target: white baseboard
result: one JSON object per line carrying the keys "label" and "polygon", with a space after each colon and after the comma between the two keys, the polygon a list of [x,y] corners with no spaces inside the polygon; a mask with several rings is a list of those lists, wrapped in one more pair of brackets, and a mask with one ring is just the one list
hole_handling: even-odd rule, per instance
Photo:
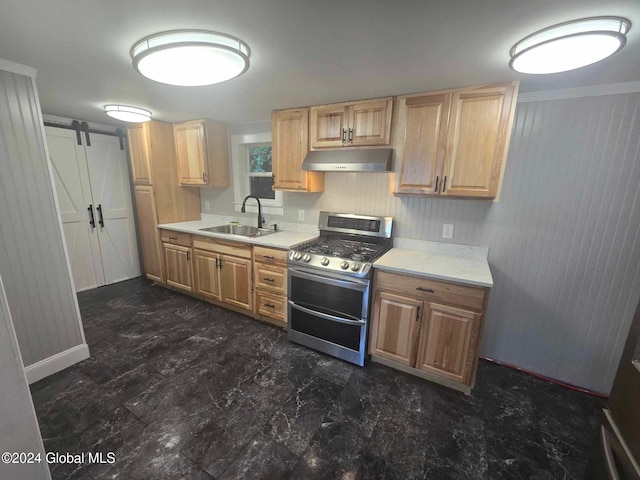
{"label": "white baseboard", "polygon": [[88,344],[81,344],[25,367],[25,372],[29,385],[36,382],[90,357]]}

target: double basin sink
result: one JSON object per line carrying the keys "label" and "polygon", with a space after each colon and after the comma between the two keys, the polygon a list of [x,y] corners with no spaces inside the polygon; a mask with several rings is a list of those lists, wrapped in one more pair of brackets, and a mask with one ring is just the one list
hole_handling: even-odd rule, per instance
{"label": "double basin sink", "polygon": [[270,234],[277,233],[273,230],[244,225],[234,224],[226,224],[218,226],[198,229],[201,231],[223,234],[236,235],[252,238],[264,236]]}

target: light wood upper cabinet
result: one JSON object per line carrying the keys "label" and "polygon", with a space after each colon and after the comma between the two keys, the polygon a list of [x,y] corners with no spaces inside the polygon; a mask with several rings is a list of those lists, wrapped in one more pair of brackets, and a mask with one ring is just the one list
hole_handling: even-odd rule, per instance
{"label": "light wood upper cabinet", "polygon": [[310,130],[311,150],[326,148],[337,147],[366,146],[378,146],[389,145],[391,141],[391,126],[393,103],[393,99],[387,97],[386,99],[372,100],[314,107],[310,108],[311,123]]}
{"label": "light wood upper cabinet", "polygon": [[166,275],[165,279],[167,285],[191,292],[193,288],[192,261],[191,254],[191,248],[183,246],[164,243],[163,245],[165,269]]}
{"label": "light wood upper cabinet", "polygon": [[178,166],[178,181],[181,186],[197,186],[226,187],[230,185],[229,174],[229,165],[227,135],[227,128],[225,124],[209,120],[197,120],[174,124],[175,147]]}
{"label": "light wood upper cabinet", "polygon": [[347,107],[341,104],[339,105],[334,105],[315,107],[311,107],[310,111],[311,117],[311,126],[310,124],[312,143],[312,148],[331,147],[341,147],[346,143],[348,126],[347,117]]}
{"label": "light wood upper cabinet", "polygon": [[221,296],[222,301],[251,311],[253,307],[252,275],[252,260],[224,255],[220,259]]}
{"label": "light wood upper cabinet", "polygon": [[152,185],[151,170],[151,160],[150,156],[148,135],[146,123],[129,125],[128,130],[130,155],[133,177],[133,183],[136,185]]}
{"label": "light wood upper cabinet", "polygon": [[161,244],[159,233],[157,229],[157,217],[153,187],[145,186],[135,186],[135,197],[140,240],[140,246],[143,257],[144,270],[148,278],[157,282],[163,282],[163,276]]}
{"label": "light wood upper cabinet", "polygon": [[511,82],[485,87],[473,87],[431,94],[414,95],[399,97],[395,144],[397,161],[400,165],[395,194],[445,195],[461,197],[493,199],[498,195],[507,154],[512,124],[514,117],[518,82]]}
{"label": "light wood upper cabinet", "polygon": [[507,152],[512,123],[512,107],[515,103],[515,85],[504,85],[454,93],[452,103],[448,139],[443,172],[446,183],[442,190],[444,195],[493,198],[497,195],[501,175]]}
{"label": "light wood upper cabinet", "polygon": [[476,351],[474,347],[478,341],[480,320],[481,314],[453,307],[426,302],[418,352],[417,368],[465,384],[470,382],[476,358]]}
{"label": "light wood upper cabinet", "polygon": [[308,145],[309,123],[309,109],[297,109],[291,110],[272,112],[272,156],[274,179],[274,190],[296,191],[303,192],[320,192],[324,190],[324,174],[320,172],[306,172],[302,170],[302,163],[309,149]]}
{"label": "light wood upper cabinet", "polygon": [[398,116],[399,120],[398,127],[405,135],[396,150],[396,154],[401,163],[401,167],[397,191],[402,193],[425,194],[437,193],[436,180],[440,181],[445,152],[451,98],[451,94],[440,94],[405,98],[399,100]]}
{"label": "light wood upper cabinet", "polygon": [[369,353],[380,356],[410,367],[415,366],[418,347],[418,334],[420,330],[422,301],[385,292],[379,292],[375,297],[370,340]]}

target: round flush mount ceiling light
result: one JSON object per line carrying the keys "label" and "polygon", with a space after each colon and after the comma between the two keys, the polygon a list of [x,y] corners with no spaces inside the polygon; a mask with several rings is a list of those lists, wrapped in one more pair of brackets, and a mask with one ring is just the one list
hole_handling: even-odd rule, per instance
{"label": "round flush mount ceiling light", "polygon": [[137,123],[146,122],[151,120],[151,112],[141,108],[122,105],[111,104],[104,106],[106,114],[119,120],[132,123]]}
{"label": "round flush mount ceiling light", "polygon": [[511,59],[509,65],[514,71],[530,74],[545,74],[562,72],[571,70],[595,63],[615,53],[626,44],[626,35],[631,26],[629,20],[621,17],[592,17],[558,24],[536,32],[524,38],[514,45],[510,51]]}
{"label": "round flush mount ceiling light", "polygon": [[163,32],[146,37],[135,44],[131,50],[134,69],[151,80],[167,84],[183,86],[198,86],[209,85],[226,81],[242,74],[249,68],[250,48],[240,39],[221,33],[199,30],[177,30]]}

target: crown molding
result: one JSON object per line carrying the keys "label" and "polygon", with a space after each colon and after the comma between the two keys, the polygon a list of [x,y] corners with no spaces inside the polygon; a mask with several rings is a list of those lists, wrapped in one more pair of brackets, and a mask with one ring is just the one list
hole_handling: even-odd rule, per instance
{"label": "crown molding", "polygon": [[0,59],[0,70],[25,76],[32,78],[36,78],[37,74],[37,70],[35,68],[23,65],[6,60]]}
{"label": "crown molding", "polygon": [[522,103],[578,98],[600,96],[634,93],[640,93],[640,81],[635,81],[631,82],[619,83],[561,89],[533,92],[520,93],[517,102]]}

